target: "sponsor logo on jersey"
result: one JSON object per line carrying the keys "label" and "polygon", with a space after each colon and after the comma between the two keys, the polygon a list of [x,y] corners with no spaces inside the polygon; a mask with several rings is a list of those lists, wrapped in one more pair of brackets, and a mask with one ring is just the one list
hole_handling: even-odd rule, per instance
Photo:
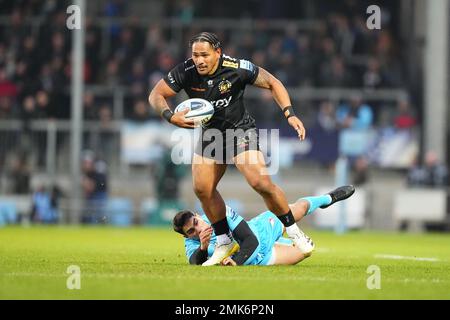
{"label": "sponsor logo on jersey", "polygon": [[274,226],[275,222],[273,218],[269,218],[269,223],[270,223],[273,228]]}
{"label": "sponsor logo on jersey", "polygon": [[223,54],[223,57],[229,60],[236,61],[237,61],[236,58],[234,58],[225,54]]}
{"label": "sponsor logo on jersey", "polygon": [[237,215],[235,211],[231,208],[229,208],[229,210],[228,214],[232,221],[235,221],[238,216]]}
{"label": "sponsor logo on jersey", "polygon": [[222,107],[226,107],[230,104],[232,97],[231,95],[229,98],[220,99],[220,100],[211,101],[211,104],[215,107],[219,108]]}
{"label": "sponsor logo on jersey", "polygon": [[236,68],[236,70],[239,66],[240,65],[236,62],[228,61],[229,60],[224,60],[222,64],[223,67],[227,67]]}
{"label": "sponsor logo on jersey", "polygon": [[172,84],[175,83],[175,80],[172,75],[170,71],[168,74],[168,78],[171,84],[172,82]]}
{"label": "sponsor logo on jersey", "polygon": [[190,70],[191,69],[195,68],[195,65],[191,65],[193,66],[186,67],[185,70],[186,71]]}
{"label": "sponsor logo on jersey", "polygon": [[219,90],[221,94],[224,94],[230,91],[232,85],[230,81],[223,79],[219,84]]}
{"label": "sponsor logo on jersey", "polygon": [[241,69],[245,69],[251,71],[253,71],[253,65],[250,61],[244,60],[240,60],[240,64],[239,65]]}
{"label": "sponsor logo on jersey", "polygon": [[208,87],[212,88],[210,87],[213,87],[214,83],[214,81],[213,80],[209,80],[207,81]]}
{"label": "sponsor logo on jersey", "polygon": [[239,137],[236,144],[238,148],[246,148],[249,144],[249,137]]}

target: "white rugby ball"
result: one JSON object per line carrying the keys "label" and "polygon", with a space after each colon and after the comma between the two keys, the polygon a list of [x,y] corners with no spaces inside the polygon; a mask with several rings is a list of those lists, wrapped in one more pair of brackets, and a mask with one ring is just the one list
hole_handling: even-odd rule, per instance
{"label": "white rugby ball", "polygon": [[205,124],[211,119],[214,113],[214,108],[212,104],[208,101],[204,99],[198,98],[193,98],[184,101],[178,105],[175,109],[175,113],[188,109],[190,111],[184,116],[188,119],[194,120],[195,125],[198,126]]}

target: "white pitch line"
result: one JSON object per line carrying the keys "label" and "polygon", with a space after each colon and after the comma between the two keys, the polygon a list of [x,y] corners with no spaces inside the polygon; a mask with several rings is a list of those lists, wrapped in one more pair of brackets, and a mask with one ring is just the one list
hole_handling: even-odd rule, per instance
{"label": "white pitch line", "polygon": [[[359,283],[360,279],[356,278],[350,279],[321,277],[293,276],[289,276],[269,278],[265,277],[253,277],[251,278],[239,276],[218,276],[208,277],[208,280],[227,281],[273,281],[277,282],[282,281],[299,281],[322,282],[345,283],[354,282]],[[141,274],[127,273],[107,273],[103,274],[99,274],[81,274],[81,278],[106,279],[114,279],[114,280],[127,278],[134,279],[139,279],[150,280],[154,279],[177,280],[206,280],[202,277],[181,275],[180,276],[168,277],[164,275]],[[396,279],[392,279],[388,278],[383,281],[393,283],[449,283],[449,281],[437,278],[430,279],[426,278],[414,279],[416,278]],[[37,273],[16,272],[12,273],[8,273],[0,274],[0,276],[11,277],[37,277],[66,278],[67,274],[53,274]]]}
{"label": "white pitch line", "polygon": [[315,252],[327,253],[331,251],[331,249],[327,248],[318,248],[314,250],[316,251]]}
{"label": "white pitch line", "polygon": [[376,258],[380,258],[398,260],[406,260],[421,261],[436,262],[440,261],[440,259],[432,257],[431,258],[427,257],[423,257],[405,256],[398,255],[384,254],[375,254],[374,257]]}

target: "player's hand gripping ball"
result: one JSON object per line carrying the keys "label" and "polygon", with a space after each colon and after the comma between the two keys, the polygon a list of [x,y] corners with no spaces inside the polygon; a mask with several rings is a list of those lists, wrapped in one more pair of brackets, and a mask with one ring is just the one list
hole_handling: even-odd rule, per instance
{"label": "player's hand gripping ball", "polygon": [[194,126],[198,127],[207,123],[212,117],[214,113],[214,108],[212,104],[208,101],[204,99],[198,98],[193,98],[184,101],[178,105],[175,109],[175,113],[184,111],[189,110],[184,116],[187,120],[194,120]]}

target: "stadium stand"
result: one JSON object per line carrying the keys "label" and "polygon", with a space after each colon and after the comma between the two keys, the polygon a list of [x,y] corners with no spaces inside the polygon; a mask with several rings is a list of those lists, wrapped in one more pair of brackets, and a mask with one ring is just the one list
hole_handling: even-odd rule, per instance
{"label": "stadium stand", "polygon": [[[144,208],[144,199],[158,195],[149,182],[150,169],[158,159],[158,142],[152,141],[151,157],[142,163],[124,163],[123,123],[131,123],[144,126],[148,123],[163,125],[162,120],[148,107],[147,96],[150,88],[177,63],[189,56],[187,42],[192,35],[204,29],[217,33],[224,44],[224,52],[229,55],[248,59],[268,69],[287,86],[297,109],[310,133],[310,140],[295,150],[288,140],[295,137],[270,97],[251,87],[246,94],[247,106],[261,128],[279,128],[285,153],[280,178],[292,197],[313,192],[319,185],[298,187],[289,177],[300,177],[300,170],[311,170],[307,183],[322,182],[328,186],[338,154],[338,136],[341,129],[336,111],[358,94],[374,115],[370,127],[376,134],[364,153],[364,158],[355,164],[366,163],[360,181],[368,186],[367,193],[376,198],[378,194],[385,211],[392,211],[392,199],[380,190],[370,193],[390,169],[396,172],[383,182],[394,180],[389,188],[395,188],[404,178],[405,171],[420,152],[421,108],[420,77],[411,77],[412,67],[419,62],[410,60],[407,47],[402,45],[404,35],[400,24],[394,18],[399,12],[398,4],[382,0],[384,16],[382,31],[369,31],[365,25],[367,1],[346,1],[337,5],[329,1],[293,1],[285,2],[263,1],[256,7],[251,0],[244,5],[236,0],[207,5],[207,1],[129,1],[103,0],[88,2],[84,75],[86,91],[84,95],[84,148],[94,150],[108,165],[111,197],[129,197],[133,208]],[[2,2],[0,13],[0,193],[17,194],[12,186],[26,184],[31,188],[34,174],[43,174],[51,181],[57,181],[66,191],[71,187],[66,175],[69,161],[71,52],[71,33],[66,30],[66,9],[70,1],[23,1],[19,2]],[[146,220],[139,217],[143,209],[130,210],[131,216],[111,216],[113,223],[124,224]],[[261,207],[255,194],[249,193],[244,206],[251,216]],[[231,183],[225,182],[231,198],[238,198],[234,191],[246,192],[234,178],[234,171],[230,170]],[[195,199],[189,193],[188,183],[180,178],[182,200],[189,205],[195,206]],[[389,223],[380,218],[368,225],[386,228]],[[407,150],[399,157],[397,148]],[[321,142],[330,144],[322,149]],[[265,112],[259,112],[263,104]],[[375,171],[375,176],[366,172]]]}

